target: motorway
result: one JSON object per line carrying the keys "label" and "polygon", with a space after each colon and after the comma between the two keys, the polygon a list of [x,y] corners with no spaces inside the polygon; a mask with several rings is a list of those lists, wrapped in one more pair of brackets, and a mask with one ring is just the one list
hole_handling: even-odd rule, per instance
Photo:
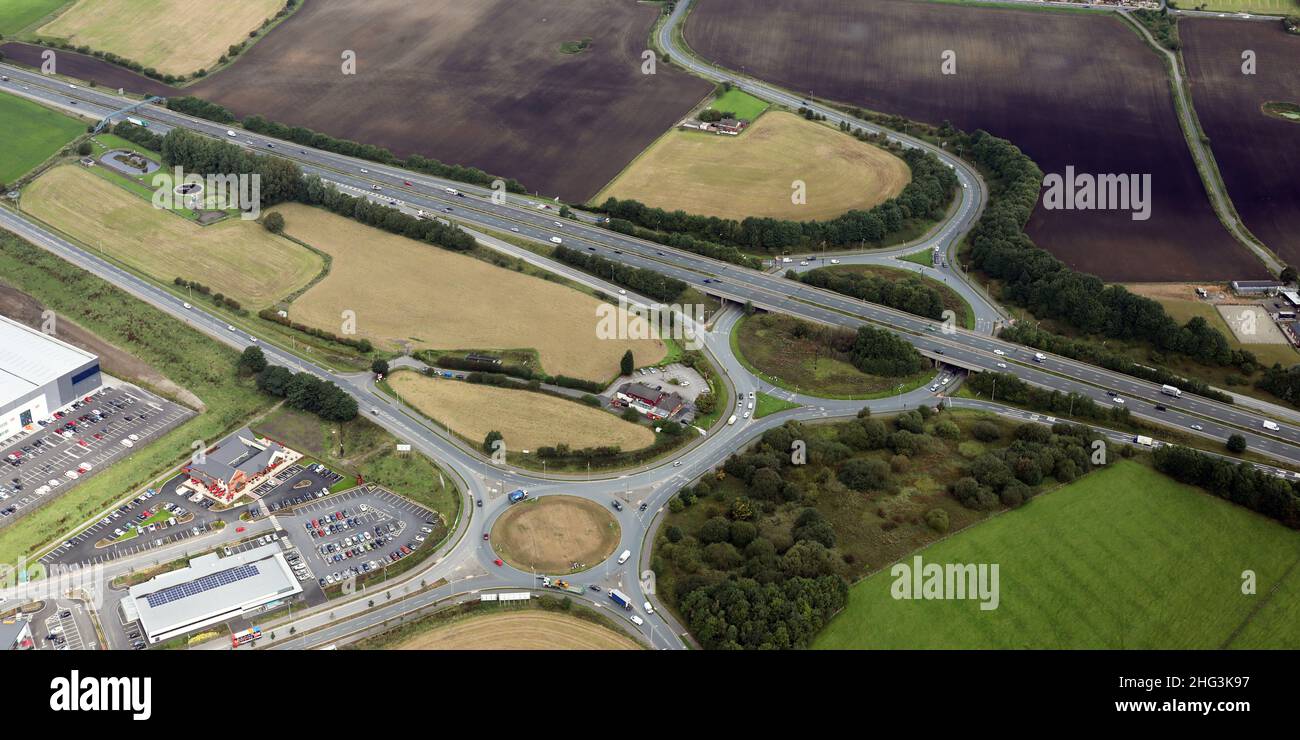
{"label": "motorway", "polygon": [[[1186,394],[1176,402],[1161,395],[1157,385],[1053,355],[1037,363],[1031,351],[991,336],[1002,313],[976,289],[961,290],[982,320],[976,331],[947,330],[932,321],[806,286],[783,277],[725,263],[600,228],[590,214],[563,221],[545,201],[512,195],[497,202],[492,191],[274,140],[239,130],[230,138],[224,126],[149,105],[131,114],[151,121],[158,132],[181,126],[290,160],[340,187],[458,222],[485,244],[611,293],[618,288],[477,230],[510,232],[522,240],[544,244],[557,235],[567,244],[629,265],[657,270],[734,304],[750,301],[757,307],[851,328],[866,324],[891,327],[937,363],[975,371],[1004,371],[1043,387],[1080,394],[1106,405],[1117,404],[1106,391],[1117,394],[1134,416],[1218,440],[1241,432],[1254,450],[1300,467],[1300,426],[1283,423],[1273,433],[1261,429],[1261,416],[1248,410]],[[333,381],[357,398],[362,413],[450,471],[466,494],[461,522],[443,554],[401,582],[365,589],[358,594],[269,627],[297,636],[276,646],[310,647],[371,628],[399,609],[421,608],[482,589],[534,588],[533,574],[495,566],[490,548],[480,537],[507,506],[504,493],[523,486],[534,496],[563,492],[608,504],[617,499],[627,504],[616,515],[623,535],[618,550],[630,549],[635,555],[626,565],[604,562],[588,572],[629,594],[636,605],[654,597],[647,570],[651,528],[673,494],[766,430],[793,419],[812,420],[850,417],[865,405],[882,413],[945,401],[925,388],[874,401],[836,401],[794,396],[804,407],[733,425],[721,425],[671,459],[613,476],[548,476],[494,465],[474,449],[375,390],[369,373],[338,374],[284,348],[266,343],[196,306],[187,310],[179,297],[62,238],[12,210],[0,208],[0,225],[238,350],[258,341],[271,362]],[[927,143],[891,132],[767,85],[699,62],[675,45],[672,32],[690,3],[683,0],[661,30],[659,42],[676,62],[711,80],[728,80],[752,94],[791,107],[807,106],[836,122],[883,133],[907,146],[927,148],[952,167],[963,187],[947,219],[921,242],[892,252],[939,248],[947,264],[930,272],[951,285],[968,285],[952,257],[957,244],[980,216],[988,188],[970,165]],[[13,79],[0,88],[91,116],[105,116],[135,102],[103,91],[78,87],[9,65],[0,66]],[[721,313],[703,335],[705,350],[727,378],[733,399],[756,389],[786,398],[795,395],[765,385],[748,373],[730,351],[727,332],[739,315],[734,307]],[[618,622],[658,648],[683,648],[682,629],[658,608],[641,629]],[[1033,415],[988,403],[947,399],[955,405],[978,407],[1027,418]],[[365,604],[383,591],[406,599],[374,610]],[[854,260],[892,259],[897,253],[874,253]],[[587,597],[598,608],[611,608],[602,595]],[[417,581],[448,584],[422,589]]]}

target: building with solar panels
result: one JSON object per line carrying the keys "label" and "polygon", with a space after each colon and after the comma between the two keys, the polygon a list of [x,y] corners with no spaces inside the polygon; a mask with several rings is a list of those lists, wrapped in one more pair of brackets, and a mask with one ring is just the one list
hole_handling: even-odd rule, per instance
{"label": "building with solar panels", "polygon": [[103,382],[98,357],[46,334],[0,315],[0,440],[7,439],[21,432],[34,429],[39,421],[51,417],[53,413],[98,390]]}
{"label": "building with solar panels", "polygon": [[249,616],[302,592],[302,588],[284,558],[277,542],[224,557],[214,553],[194,558],[187,568],[162,574],[144,583],[131,587],[126,598],[120,602],[124,624],[138,620],[150,643],[156,643],[231,619]]}

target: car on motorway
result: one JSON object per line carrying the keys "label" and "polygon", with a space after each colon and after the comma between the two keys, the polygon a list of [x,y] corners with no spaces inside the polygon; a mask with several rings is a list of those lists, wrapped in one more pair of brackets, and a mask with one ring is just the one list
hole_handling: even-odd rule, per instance
{"label": "car on motorway", "polygon": [[1191,423],[1190,428],[1197,431],[1203,431],[1203,426],[1199,424],[1192,424]]}
{"label": "car on motorway", "polygon": [[237,133],[233,130],[227,130],[226,133],[227,136],[232,138],[237,136]]}

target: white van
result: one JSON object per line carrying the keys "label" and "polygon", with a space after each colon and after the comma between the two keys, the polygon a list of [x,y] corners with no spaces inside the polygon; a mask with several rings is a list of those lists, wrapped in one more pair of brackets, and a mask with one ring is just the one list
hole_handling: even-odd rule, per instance
{"label": "white van", "polygon": [[1280,429],[1279,425],[1275,422],[1267,420],[1263,422],[1263,428],[1270,431],[1279,431]]}
{"label": "white van", "polygon": [[550,238],[550,242],[557,244],[562,244],[563,243],[562,238],[561,238],[557,236],[554,236]]}
{"label": "white van", "polygon": [[625,563],[631,556],[630,550],[624,550],[620,555],[617,562],[621,564]]}
{"label": "white van", "polygon": [[227,130],[226,134],[227,134],[228,137],[232,137],[232,138],[237,136],[237,133],[233,130]]}

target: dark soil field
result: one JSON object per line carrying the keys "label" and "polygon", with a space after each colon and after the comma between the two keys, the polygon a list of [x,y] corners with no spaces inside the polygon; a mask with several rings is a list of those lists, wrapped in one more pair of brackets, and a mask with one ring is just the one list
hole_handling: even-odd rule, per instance
{"label": "dark soil field", "polygon": [[[1269,101],[1300,103],[1300,37],[1285,34],[1278,23],[1261,23],[1206,19],[1180,20],[1183,52],[1192,86],[1194,104],[1235,207],[1251,231],[1284,260],[1292,264],[1300,264],[1300,123],[1264,115],[1260,107]],[[1242,51],[1248,49],[1256,52],[1256,75],[1242,75]]]}
{"label": "dark soil field", "polygon": [[[55,49],[56,73],[77,79],[93,81],[100,86],[113,89],[122,88],[127,92],[163,96],[175,95],[176,89],[162,83],[91,56]],[[6,61],[39,69],[42,63],[42,54],[47,47],[14,42],[0,44],[0,51],[4,54]]]}
{"label": "dark soil field", "polygon": [[[226,106],[242,117],[256,112],[274,120],[389,148],[400,156],[416,153],[451,163],[475,166],[493,174],[517,179],[530,189],[579,203],[592,196],[644,148],[712,90],[710,84],[659,63],[656,75],[641,75],[641,57],[659,8],[623,0],[426,0],[418,3],[407,0],[313,0],[273,31],[232,66],[190,88],[190,92]],[[591,38],[591,47],[578,53],[561,53],[562,42]],[[356,52],[356,75],[341,74],[343,50]]]}
{"label": "dark soil field", "polygon": [[[895,0],[699,0],[685,28],[686,41],[704,58],[817,97],[937,124],[946,119],[964,130],[983,128],[1020,146],[1049,175],[1072,165],[1077,173],[1151,174],[1153,194],[1149,221],[1133,221],[1128,211],[1036,210],[1027,229],[1033,240],[1075,268],[1114,281],[1175,281],[1265,276],[1263,266],[1231,238],[1212,211],[1181,132],[1162,62],[1131,29],[1110,15],[1011,10]],[[945,49],[955,52],[956,74],[943,75],[940,62]]]}

